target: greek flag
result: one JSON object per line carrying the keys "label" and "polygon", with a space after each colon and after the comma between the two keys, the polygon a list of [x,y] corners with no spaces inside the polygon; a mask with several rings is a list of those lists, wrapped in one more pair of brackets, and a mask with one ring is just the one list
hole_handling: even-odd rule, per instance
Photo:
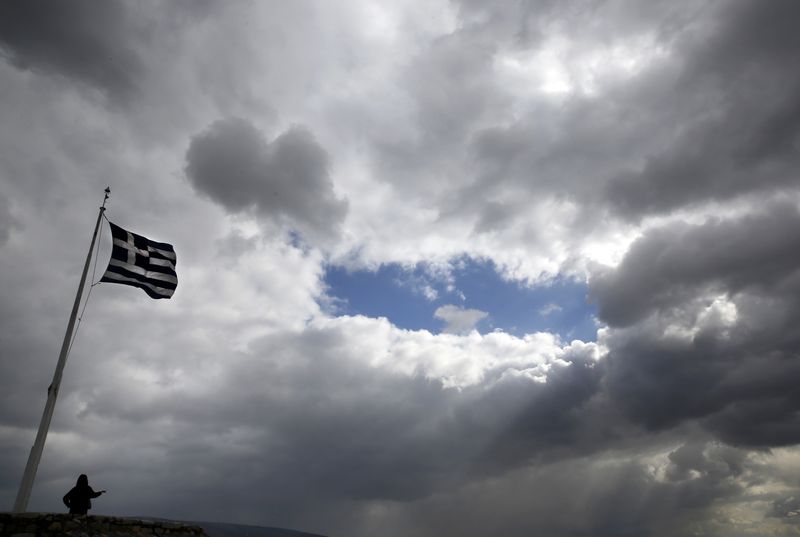
{"label": "greek flag", "polygon": [[113,239],[113,244],[111,258],[107,269],[100,281],[129,285],[141,288],[153,299],[171,298],[177,286],[177,276],[175,271],[176,255],[172,245],[153,241],[142,236],[128,231],[110,222]]}

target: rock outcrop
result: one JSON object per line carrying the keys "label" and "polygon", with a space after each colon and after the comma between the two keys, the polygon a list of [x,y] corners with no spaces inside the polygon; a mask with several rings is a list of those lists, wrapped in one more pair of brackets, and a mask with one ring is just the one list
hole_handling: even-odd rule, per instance
{"label": "rock outcrop", "polygon": [[104,516],[37,513],[24,513],[20,514],[0,513],[0,536],[5,537],[208,537],[200,527],[182,523]]}

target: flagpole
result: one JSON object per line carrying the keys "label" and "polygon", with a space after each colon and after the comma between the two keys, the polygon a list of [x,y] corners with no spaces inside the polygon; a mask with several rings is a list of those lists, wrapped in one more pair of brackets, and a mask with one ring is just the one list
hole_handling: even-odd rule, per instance
{"label": "flagpole", "polygon": [[110,187],[106,187],[102,206],[100,207],[89,250],[68,324],[52,382],[47,390],[48,396],[35,441],[31,449],[22,480],[12,512],[21,513],[26,511],[36,473],[38,468],[49,427],[52,418],[66,360],[70,349],[74,327],[82,296],[84,287],[102,216],[105,210],[105,205],[110,193]]}

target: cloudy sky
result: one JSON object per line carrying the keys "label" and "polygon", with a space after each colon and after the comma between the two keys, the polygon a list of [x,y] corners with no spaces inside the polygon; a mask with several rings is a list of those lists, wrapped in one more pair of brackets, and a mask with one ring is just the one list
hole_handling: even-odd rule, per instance
{"label": "cloudy sky", "polygon": [[[151,300],[139,289],[113,284],[95,285],[70,357],[29,509],[61,511],[60,499],[81,472],[110,493],[95,502],[95,514],[142,515],[280,526],[339,536],[789,536],[800,528],[800,239],[800,32],[800,3],[790,0],[506,0],[144,2],[0,1],[0,502],[10,510],[35,433],[105,186],[112,188],[106,216],[122,227],[176,247],[180,283],[172,300]],[[107,223],[101,231],[97,281],[111,250]]]}

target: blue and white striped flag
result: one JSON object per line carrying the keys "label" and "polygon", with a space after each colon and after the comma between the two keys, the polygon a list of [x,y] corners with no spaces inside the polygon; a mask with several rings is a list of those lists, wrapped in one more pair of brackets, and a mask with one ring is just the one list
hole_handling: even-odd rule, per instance
{"label": "blue and white striped flag", "polygon": [[113,239],[113,244],[111,257],[108,268],[100,281],[129,285],[141,288],[153,299],[171,298],[177,286],[177,275],[175,271],[176,255],[172,245],[153,241],[142,236],[128,231],[110,222]]}

